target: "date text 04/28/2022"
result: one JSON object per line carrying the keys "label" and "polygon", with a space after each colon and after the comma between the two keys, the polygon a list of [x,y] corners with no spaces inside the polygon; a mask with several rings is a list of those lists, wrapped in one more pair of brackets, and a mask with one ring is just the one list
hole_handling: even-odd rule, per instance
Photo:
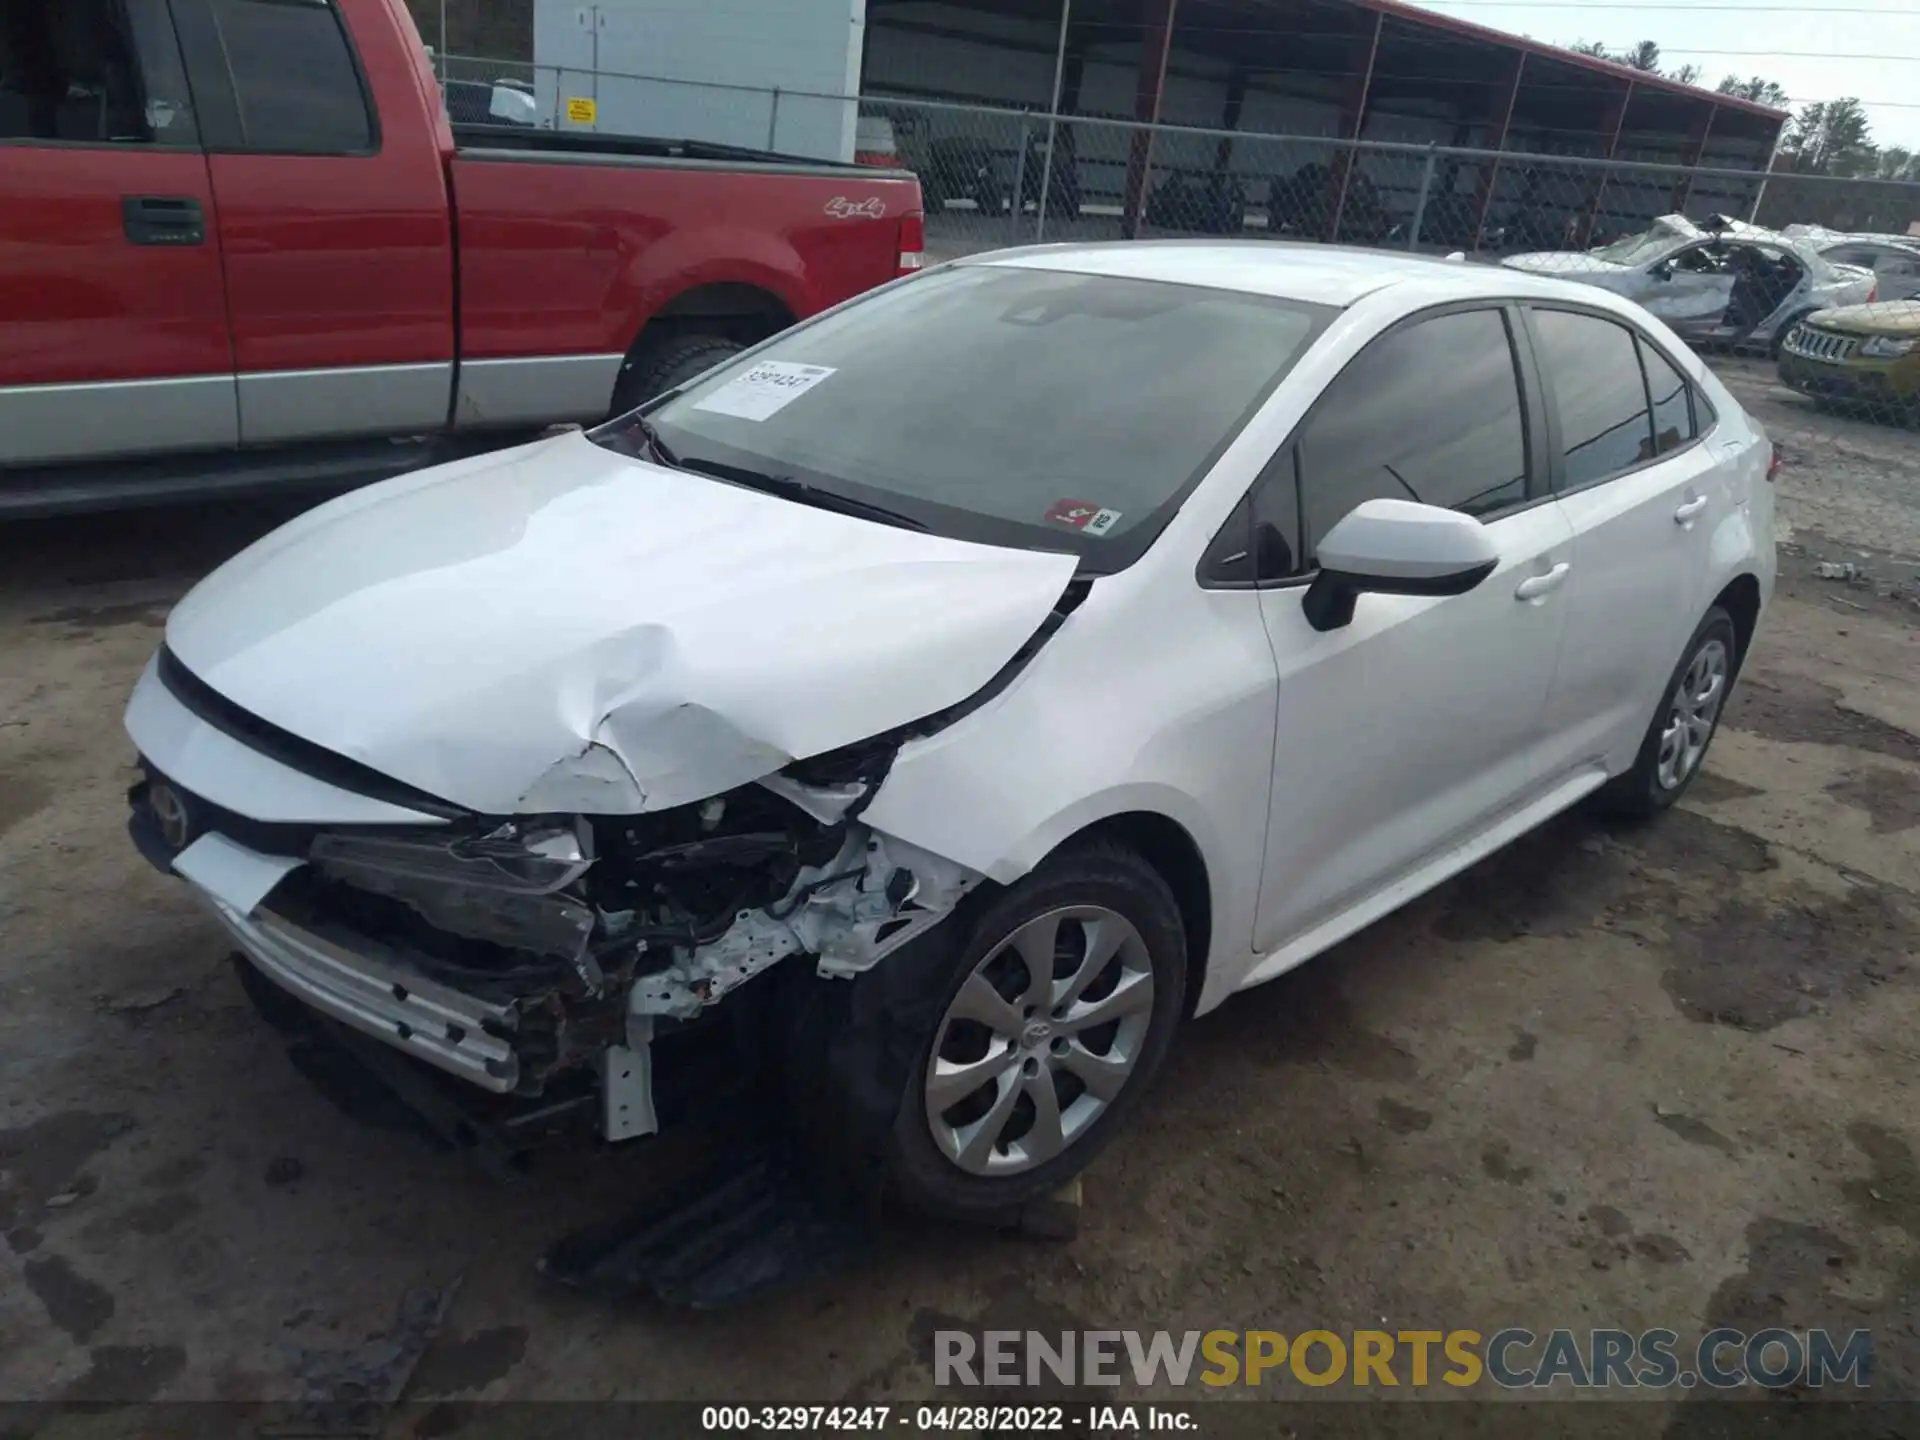
{"label": "date text 04/28/2022", "polygon": [[811,1433],[837,1431],[877,1433],[1088,1433],[1137,1434],[1150,1432],[1191,1433],[1200,1429],[1190,1407],[1118,1404],[1057,1405],[941,1404],[911,1406],[878,1405],[842,1406],[705,1406],[702,1411],[701,1428],[711,1432],[758,1433]]}

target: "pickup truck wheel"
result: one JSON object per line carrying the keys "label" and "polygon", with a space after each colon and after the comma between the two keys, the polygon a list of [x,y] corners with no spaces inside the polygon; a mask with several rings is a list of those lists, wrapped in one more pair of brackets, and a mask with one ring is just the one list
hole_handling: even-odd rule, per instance
{"label": "pickup truck wheel", "polygon": [[643,350],[624,366],[614,392],[611,414],[618,415],[686,383],[747,347],[734,341],[714,335],[692,334],[677,336]]}

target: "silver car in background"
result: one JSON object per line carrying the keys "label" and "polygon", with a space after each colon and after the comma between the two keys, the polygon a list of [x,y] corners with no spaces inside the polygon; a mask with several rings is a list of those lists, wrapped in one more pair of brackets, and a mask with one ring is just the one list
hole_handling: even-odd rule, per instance
{"label": "silver car in background", "polygon": [[1699,225],[1678,214],[1657,218],[1646,231],[1585,252],[1540,252],[1506,257],[1501,263],[1509,268],[1587,283],[1633,299],[1688,340],[1764,349],[1777,356],[1782,339],[1799,320],[1819,309],[1867,303],[1874,296],[1875,278],[1872,268],[1835,263],[1806,240],[1718,215]]}
{"label": "silver car in background", "polygon": [[1920,236],[1892,234],[1839,232],[1812,225],[1789,225],[1782,233],[1814,248],[1830,263],[1868,268],[1875,273],[1878,300],[1885,302],[1920,298]]}

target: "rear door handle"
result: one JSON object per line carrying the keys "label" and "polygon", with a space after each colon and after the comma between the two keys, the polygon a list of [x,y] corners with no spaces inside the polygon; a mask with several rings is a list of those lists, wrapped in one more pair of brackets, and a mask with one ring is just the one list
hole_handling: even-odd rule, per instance
{"label": "rear door handle", "polygon": [[206,236],[204,212],[199,201],[193,197],[128,195],[122,198],[123,225],[127,239],[137,246],[192,246],[204,244]]}
{"label": "rear door handle", "polygon": [[1687,525],[1707,507],[1709,500],[1707,496],[1701,496],[1680,505],[1674,512],[1674,518],[1677,524]]}
{"label": "rear door handle", "polygon": [[1531,576],[1520,582],[1515,591],[1516,600],[1529,601],[1548,594],[1559,587],[1570,573],[1571,565],[1567,562],[1560,562],[1544,573]]}

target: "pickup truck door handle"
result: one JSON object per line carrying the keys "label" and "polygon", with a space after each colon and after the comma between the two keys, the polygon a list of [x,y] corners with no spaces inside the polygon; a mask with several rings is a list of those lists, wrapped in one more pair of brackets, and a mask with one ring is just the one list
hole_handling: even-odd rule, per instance
{"label": "pickup truck door handle", "polygon": [[1685,502],[1674,511],[1675,522],[1684,526],[1690,522],[1706,508],[1709,502],[1707,496],[1700,496]]}
{"label": "pickup truck door handle", "polygon": [[195,246],[205,243],[206,233],[203,208],[197,199],[190,197],[128,195],[122,197],[123,226],[127,239],[137,246]]}
{"label": "pickup truck door handle", "polygon": [[1571,565],[1567,562],[1560,562],[1544,573],[1531,576],[1520,582],[1515,591],[1516,600],[1529,601],[1548,594],[1559,587],[1570,573]]}

